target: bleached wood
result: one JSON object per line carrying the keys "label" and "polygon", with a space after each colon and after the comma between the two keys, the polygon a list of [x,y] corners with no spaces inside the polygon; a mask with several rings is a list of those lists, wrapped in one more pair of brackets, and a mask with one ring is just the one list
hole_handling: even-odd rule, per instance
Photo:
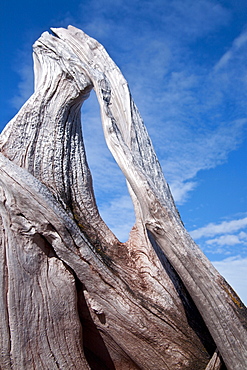
{"label": "bleached wood", "polygon": [[[210,359],[217,347],[228,369],[243,370],[247,367],[246,309],[240,300],[191,239],[182,224],[149,137],[130,94],[126,80],[100,43],[70,25],[68,29],[52,29],[54,35],[45,32],[34,45],[35,93],[6,127],[0,137],[0,167],[1,199],[0,217],[1,243],[1,368],[6,369],[67,368],[94,369],[204,369],[215,361]],[[80,123],[80,108],[93,87],[96,92],[101,111],[102,123],[107,144],[126,178],[136,213],[136,223],[126,243],[120,243],[101,218],[95,202],[90,171],[87,164]],[[222,362],[218,356],[217,367]]]}
{"label": "bleached wood", "polygon": [[218,352],[217,350],[213,355],[208,364],[205,370],[219,370],[223,367],[220,365],[222,365],[219,353]]}

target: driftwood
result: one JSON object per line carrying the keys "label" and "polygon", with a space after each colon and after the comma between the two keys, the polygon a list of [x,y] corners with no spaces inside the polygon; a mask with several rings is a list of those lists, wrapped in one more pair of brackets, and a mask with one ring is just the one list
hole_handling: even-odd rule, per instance
{"label": "driftwood", "polygon": [[[185,230],[140,115],[131,97],[127,82],[101,45],[81,31],[71,26],[67,29],[52,29],[53,35],[46,32],[34,43],[35,92],[7,126],[0,137],[0,224],[1,342],[0,369],[167,369],[218,369],[245,370],[247,366],[246,308],[232,289],[207,259]],[[96,92],[101,111],[102,123],[107,144],[126,178],[136,213],[136,222],[126,243],[121,243],[109,229],[99,215],[94,196],[90,171],[86,159],[81,130],[80,107],[93,88]]]}

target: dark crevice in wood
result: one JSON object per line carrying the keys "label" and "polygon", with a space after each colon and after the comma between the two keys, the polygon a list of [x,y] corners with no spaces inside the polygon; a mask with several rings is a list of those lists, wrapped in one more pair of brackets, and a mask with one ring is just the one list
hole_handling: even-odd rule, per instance
{"label": "dark crevice in wood", "polygon": [[151,232],[148,230],[148,236],[151,243],[162,265],[167,273],[173,284],[182,302],[187,319],[190,326],[194,331],[197,335],[210,356],[212,356],[216,349],[216,345],[207,327],[196,306],[184,285],[179,276],[167,258],[164,253],[156,242]]}
{"label": "dark crevice in wood", "polygon": [[[116,370],[107,348],[101,335],[99,330],[93,320],[85,299],[84,292],[85,288],[78,278],[75,277],[76,282],[77,296],[78,299],[77,303],[78,307],[78,312],[82,327],[82,338],[84,354],[89,365],[92,370]],[[103,325],[106,321],[105,314],[99,314],[98,317]]]}
{"label": "dark crevice in wood", "polygon": [[48,257],[54,257],[58,258],[58,257],[53,247],[52,246],[44,236],[38,233],[37,233],[33,236],[33,240],[45,254]]}

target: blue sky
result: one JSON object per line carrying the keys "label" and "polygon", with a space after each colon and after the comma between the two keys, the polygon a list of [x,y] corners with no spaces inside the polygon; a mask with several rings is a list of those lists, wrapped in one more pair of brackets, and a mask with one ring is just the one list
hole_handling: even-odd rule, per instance
{"label": "blue sky", "polygon": [[[80,28],[103,44],[128,81],[134,99],[144,120],[186,228],[208,257],[236,290],[247,305],[247,116],[246,96],[247,92],[247,0],[153,0],[63,1],[3,0],[1,6],[1,59],[0,78],[1,82],[0,99],[1,108],[0,131],[33,92],[32,51],[31,46],[40,35],[51,27],[66,27],[70,24]],[[82,109],[82,124],[88,159],[93,176],[97,201],[103,218],[121,240],[125,241],[134,222],[133,209],[123,176],[115,163],[104,142],[96,98],[93,93]]]}

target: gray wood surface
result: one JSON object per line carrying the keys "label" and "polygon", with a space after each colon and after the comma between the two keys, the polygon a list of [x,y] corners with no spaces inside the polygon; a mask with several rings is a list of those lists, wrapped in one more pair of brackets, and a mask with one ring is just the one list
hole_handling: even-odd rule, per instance
{"label": "gray wood surface", "polygon": [[[216,270],[189,236],[183,225],[141,117],[133,101],[126,81],[103,47],[80,30],[71,26],[67,29],[52,29],[53,35],[46,32],[34,43],[35,92],[18,113],[7,125],[0,137],[0,242],[1,264],[0,275],[1,369],[148,369],[216,369],[245,370],[247,366],[246,308],[232,289]],[[107,144],[126,178],[136,213],[136,222],[126,243],[120,243],[101,218],[95,200],[81,132],[80,107],[93,88],[96,93],[100,107],[103,128]]]}

